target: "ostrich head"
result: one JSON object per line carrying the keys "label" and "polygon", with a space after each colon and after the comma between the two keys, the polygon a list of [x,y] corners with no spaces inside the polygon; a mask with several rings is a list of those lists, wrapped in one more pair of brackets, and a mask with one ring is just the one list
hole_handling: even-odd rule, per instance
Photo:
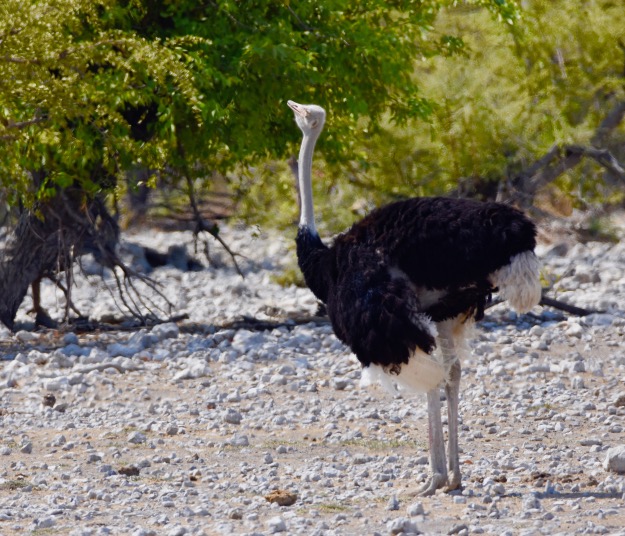
{"label": "ostrich head", "polygon": [[312,104],[308,105],[299,104],[290,100],[286,102],[290,108],[294,111],[296,122],[304,134],[315,138],[319,136],[324,126],[326,114],[324,109],[317,105]]}

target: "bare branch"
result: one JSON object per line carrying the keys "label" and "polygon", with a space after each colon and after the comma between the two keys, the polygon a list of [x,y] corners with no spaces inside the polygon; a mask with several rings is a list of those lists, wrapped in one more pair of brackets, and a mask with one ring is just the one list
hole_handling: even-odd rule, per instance
{"label": "bare branch", "polygon": [[102,372],[108,368],[112,368],[116,369],[119,373],[125,373],[131,371],[139,371],[144,370],[144,367],[138,366],[134,366],[134,362],[128,359],[128,365],[124,364],[124,366],[114,362],[110,361],[103,363],[88,365],[77,369],[77,372],[84,374],[87,374],[91,372],[96,371]]}
{"label": "bare branch", "polygon": [[577,316],[586,316],[595,313],[601,312],[601,311],[585,309],[569,304],[563,302],[543,295],[539,305],[552,307],[557,309],[562,310],[570,314]]}
{"label": "bare branch", "polygon": [[625,114],[625,101],[618,101],[605,117],[598,127],[591,139],[591,144],[596,147],[604,145],[607,138],[610,134],[621,122]]}
{"label": "bare branch", "polygon": [[22,28],[12,28],[0,34],[0,45],[3,43],[7,36],[11,36],[19,34],[24,28],[25,27],[20,27]]}
{"label": "bare branch", "polygon": [[575,167],[584,157],[593,159],[600,165],[608,170],[625,183],[625,167],[607,150],[588,146],[574,145],[568,145],[560,146],[556,145],[550,149],[548,153],[536,161],[524,172],[513,181],[514,191],[511,196],[511,201],[520,203],[524,207],[532,204],[534,197],[539,190],[569,170]]}
{"label": "bare branch", "polygon": [[245,277],[239,266],[236,260],[236,255],[219,235],[218,226],[211,222],[207,223],[202,217],[196,201],[195,190],[192,178],[190,176],[187,172],[185,176],[187,187],[187,194],[189,198],[196,225],[194,232],[194,236],[197,237],[201,232],[206,231],[218,241],[230,256],[238,273],[241,277]]}
{"label": "bare branch", "polygon": [[36,117],[29,120],[18,122],[8,121],[4,126],[8,129],[22,129],[26,127],[46,121],[47,117]]}
{"label": "bare branch", "polygon": [[303,21],[295,11],[288,5],[286,7],[287,9],[293,16],[301,28],[306,31],[313,32],[315,31],[315,28],[314,28]]}
{"label": "bare branch", "polygon": [[580,155],[594,159],[598,163],[620,179],[625,181],[625,169],[621,163],[614,157],[609,150],[592,147],[572,146],[567,146],[567,150],[572,153],[578,151]]}
{"label": "bare branch", "polygon": [[[13,129],[14,130],[20,130],[32,125],[36,124],[41,123],[48,119],[45,117],[35,117],[35,118],[28,120],[20,122],[7,121],[7,122],[2,121],[0,124],[7,130]],[[16,139],[18,137],[14,134],[2,134],[0,137],[0,141],[7,141]]]}
{"label": "bare branch", "polygon": [[30,59],[11,56],[6,55],[1,57],[0,56],[0,61],[8,63],[25,64],[29,64],[40,65],[42,61],[38,60]]}
{"label": "bare branch", "polygon": [[607,150],[598,147],[603,146],[611,133],[622,121],[625,116],[625,100],[617,101],[598,126],[590,141],[590,146],[573,145],[555,145],[543,156],[537,160],[519,175],[512,180],[512,185],[515,191],[510,195],[509,201],[527,207],[531,205],[538,190],[550,183],[564,173],[576,166],[584,157],[593,159],[625,183],[625,167]]}

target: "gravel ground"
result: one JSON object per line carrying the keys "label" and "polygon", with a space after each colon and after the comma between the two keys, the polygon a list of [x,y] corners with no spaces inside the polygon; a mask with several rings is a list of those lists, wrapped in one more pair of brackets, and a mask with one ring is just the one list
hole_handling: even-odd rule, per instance
{"label": "gravel ground", "polygon": [[[360,365],[322,321],[262,330],[222,328],[245,315],[269,321],[315,313],[316,303],[307,289],[281,288],[271,280],[291,253],[286,237],[257,237],[239,229],[223,230],[231,247],[250,256],[239,261],[247,277],[239,277],[216,245],[211,267],[191,273],[164,266],[150,273],[186,320],[145,329],[104,332],[34,331],[27,298],[18,316],[20,330],[14,335],[0,327],[0,481],[0,534],[82,535],[285,534],[321,535],[456,534],[625,534],[625,469],[625,404],[625,243],[573,245],[558,241],[538,248],[557,299],[604,312],[580,318],[540,307],[519,318],[501,304],[489,310],[464,358],[460,439],[464,489],[415,500],[403,493],[424,481],[428,470],[425,398],[394,396],[377,389],[360,389]],[[114,281],[108,273],[103,282],[94,263],[85,262],[74,292],[76,307],[93,319],[109,322],[116,315]],[[162,249],[189,242],[188,234],[148,232],[127,236],[127,260],[142,266],[132,242]],[[49,283],[43,288],[44,304],[55,318],[61,316],[65,300]],[[157,297],[138,284],[140,295]],[[295,503],[284,507],[266,498]]]}

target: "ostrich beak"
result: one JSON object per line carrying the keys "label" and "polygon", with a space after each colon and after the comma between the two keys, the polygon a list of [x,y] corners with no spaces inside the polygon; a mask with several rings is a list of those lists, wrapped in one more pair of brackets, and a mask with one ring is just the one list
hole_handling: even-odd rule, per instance
{"label": "ostrich beak", "polygon": [[302,105],[295,102],[291,100],[287,100],[287,105],[298,115],[303,118],[306,118],[309,114],[308,110]]}

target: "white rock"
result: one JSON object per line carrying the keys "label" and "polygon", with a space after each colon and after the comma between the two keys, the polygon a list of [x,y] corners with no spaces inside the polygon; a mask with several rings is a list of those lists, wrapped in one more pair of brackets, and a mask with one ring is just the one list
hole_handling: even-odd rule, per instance
{"label": "white rock", "polygon": [[611,448],[607,451],[606,458],[604,462],[604,468],[609,471],[621,474],[625,474],[625,445],[619,445],[619,446]]}
{"label": "white rock", "polygon": [[6,339],[10,337],[11,333],[11,331],[2,323],[0,323],[0,339]]}
{"label": "white rock", "polygon": [[244,447],[249,446],[249,440],[247,436],[243,435],[235,434],[231,440],[229,442],[230,445],[240,447]]}
{"label": "white rock", "polygon": [[565,333],[568,337],[569,336],[575,337],[580,339],[583,333],[583,328],[579,323],[573,322],[572,322],[566,330]]}
{"label": "white rock", "polygon": [[240,424],[242,420],[242,414],[237,411],[229,407],[223,416],[224,422],[231,424]]}
{"label": "white rock", "polygon": [[132,431],[128,436],[127,441],[134,444],[140,444],[146,442],[147,438],[144,434],[138,431]]}
{"label": "white rock", "polygon": [[143,350],[143,346],[139,343],[130,344],[118,343],[114,343],[107,346],[107,351],[110,356],[115,357],[119,356],[126,357],[131,357]]}
{"label": "white rock", "polygon": [[270,518],[267,522],[268,528],[271,533],[286,532],[286,525],[284,521],[281,517],[277,516],[276,517]]}
{"label": "white rock", "polygon": [[173,436],[178,434],[179,430],[178,424],[172,423],[168,425],[165,431],[167,435]]}
{"label": "white rock", "polygon": [[63,342],[67,345],[74,344],[78,345],[79,344],[79,340],[77,336],[74,332],[67,332],[63,337]]}
{"label": "white rock", "polygon": [[407,507],[407,514],[412,517],[420,515],[425,515],[425,511],[422,503],[421,502],[417,502],[412,504]]}
{"label": "white rock", "polygon": [[46,516],[46,517],[39,519],[35,521],[36,529],[37,531],[42,530],[49,529],[57,525],[56,519],[52,516]]}
{"label": "white rock", "polygon": [[234,336],[232,342],[232,347],[241,354],[245,354],[255,348],[260,348],[266,340],[264,332],[254,332],[247,330],[238,330]]}
{"label": "white rock", "polygon": [[2,363],[2,368],[0,368],[0,377],[9,378],[13,380],[17,380],[24,377],[31,377],[34,373],[34,365],[26,364],[17,360]]}
{"label": "white rock", "polygon": [[388,501],[386,509],[389,511],[394,511],[399,510],[400,503],[396,496],[393,495]]}
{"label": "white rock", "polygon": [[38,339],[39,337],[40,336],[36,333],[28,331],[23,330],[20,330],[15,334],[15,338],[20,341],[25,342],[30,342]]}
{"label": "white rock", "polygon": [[71,343],[64,347],[60,351],[66,356],[79,356],[88,355],[90,352],[90,348],[81,347],[77,344]]}
{"label": "white rock", "polygon": [[614,321],[615,317],[612,314],[598,313],[588,315],[583,318],[583,322],[588,325],[597,326],[610,326]]}
{"label": "white rock", "polygon": [[189,361],[188,366],[178,372],[174,376],[174,381],[177,381],[189,379],[194,379],[204,377],[210,374],[210,369],[206,362],[202,359],[194,359]]}
{"label": "white rock", "polygon": [[392,520],[387,523],[387,527],[390,535],[409,534],[418,534],[418,530],[416,524],[407,518],[401,517]]}
{"label": "white rock", "polygon": [[160,324],[154,327],[151,332],[153,336],[154,335],[161,341],[172,338],[178,338],[180,331],[178,325],[172,322],[168,323]]}
{"label": "white rock", "polygon": [[112,298],[108,298],[101,301],[97,299],[89,315],[90,319],[96,322],[114,322],[122,319],[123,315],[118,309]]}
{"label": "white rock", "polygon": [[333,377],[332,382],[334,389],[339,390],[344,390],[349,384],[348,380],[344,378],[334,378]]}
{"label": "white rock", "polygon": [[577,377],[573,377],[571,383],[571,387],[574,389],[585,389],[585,386],[583,378],[579,376],[575,376]]}
{"label": "white rock", "polygon": [[69,386],[69,379],[66,377],[60,377],[58,378],[54,378],[44,381],[44,388],[49,391],[54,392],[59,391],[65,389]]}

